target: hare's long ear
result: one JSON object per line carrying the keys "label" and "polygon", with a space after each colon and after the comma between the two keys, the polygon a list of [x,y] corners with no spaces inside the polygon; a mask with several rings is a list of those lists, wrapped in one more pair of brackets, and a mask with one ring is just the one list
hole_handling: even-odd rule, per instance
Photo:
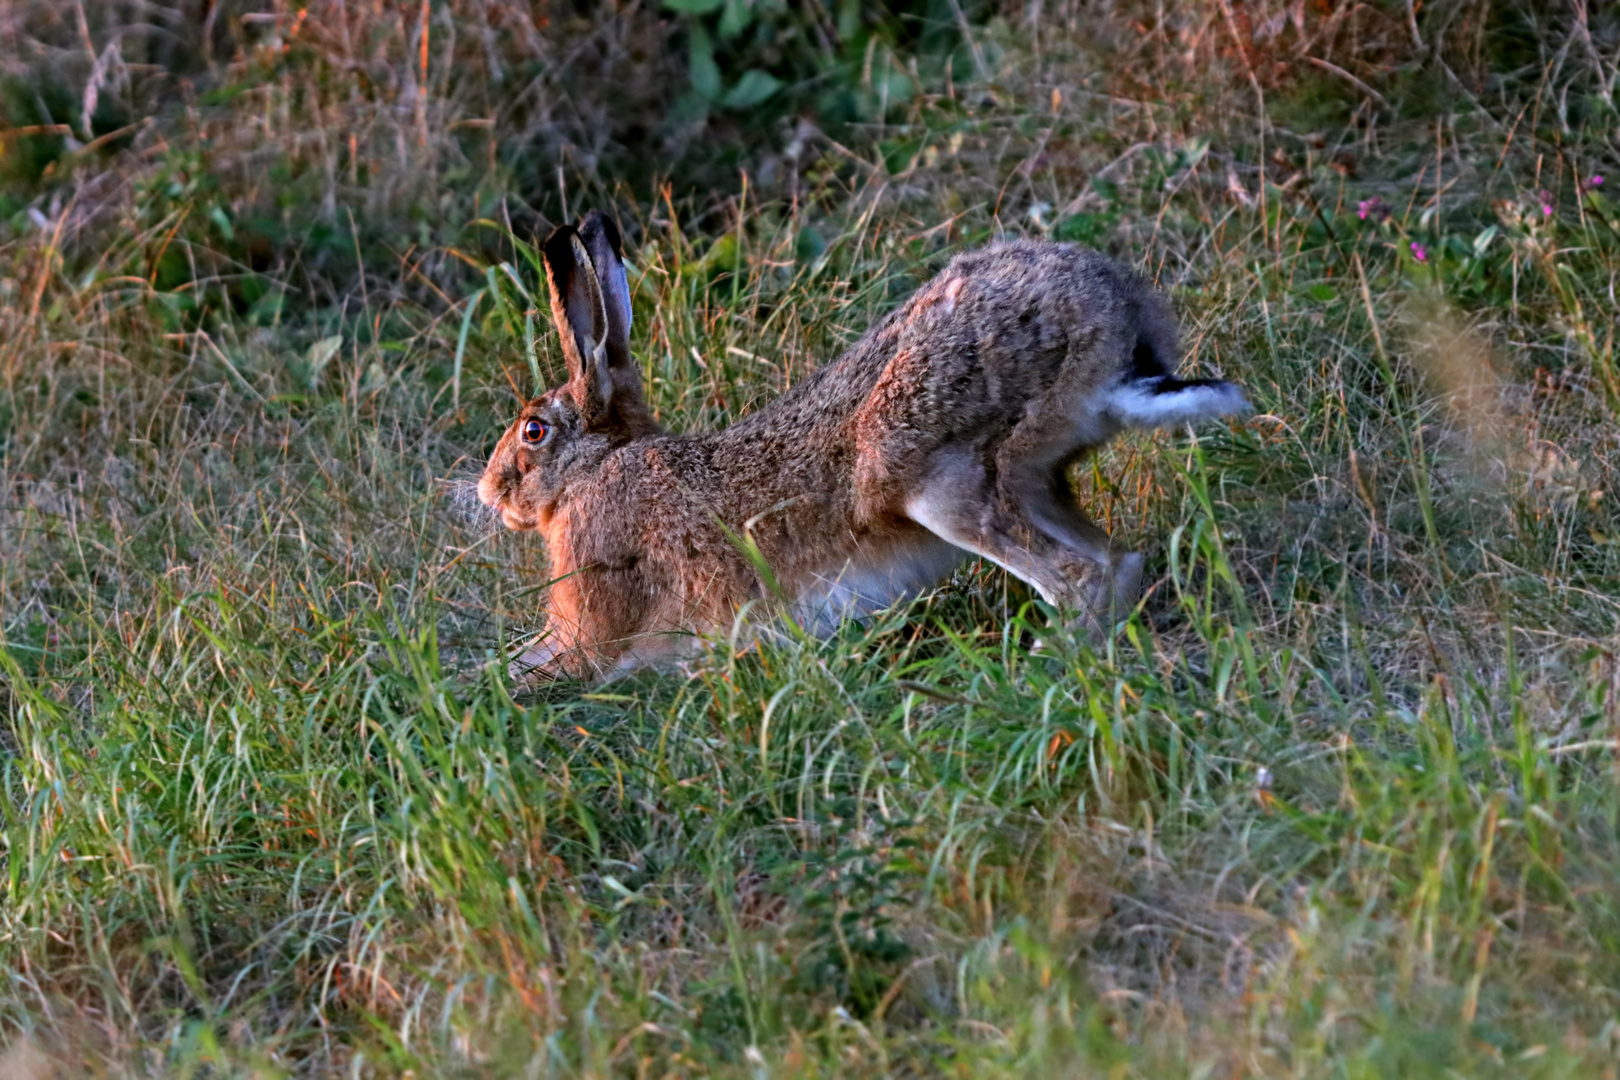
{"label": "hare's long ear", "polygon": [[575,227],[564,225],[555,229],[542,246],[553,315],[559,331],[576,401],[586,425],[606,421],[613,394],[608,345],[609,321],[602,290],[589,255]]}
{"label": "hare's long ear", "polygon": [[623,262],[620,233],[612,220],[600,211],[592,210],[578,225],[578,234],[588,253],[602,292],[607,320],[607,348],[609,365],[615,369],[632,366],[629,343],[632,316],[627,276]]}

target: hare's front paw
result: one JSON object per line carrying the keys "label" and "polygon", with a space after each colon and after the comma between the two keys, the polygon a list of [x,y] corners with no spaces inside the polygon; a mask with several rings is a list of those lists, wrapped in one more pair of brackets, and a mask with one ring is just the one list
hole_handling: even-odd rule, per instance
{"label": "hare's front paw", "polygon": [[561,655],[563,651],[549,635],[531,644],[519,654],[509,659],[507,667],[508,675],[515,687],[523,689],[535,689],[557,679],[562,673],[559,669]]}

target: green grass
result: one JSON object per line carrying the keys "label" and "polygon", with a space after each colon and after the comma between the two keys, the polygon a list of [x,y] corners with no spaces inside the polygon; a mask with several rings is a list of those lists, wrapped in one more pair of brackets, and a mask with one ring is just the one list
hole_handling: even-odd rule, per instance
{"label": "green grass", "polygon": [[[1147,551],[1152,589],[1122,634],[1101,648],[1068,639],[1015,581],[975,563],[919,602],[818,641],[781,626],[747,651],[721,636],[690,666],[512,697],[502,644],[542,619],[545,554],[533,538],[498,531],[469,490],[515,399],[561,369],[523,231],[488,219],[443,175],[446,241],[355,197],[353,219],[308,239],[250,298],[217,271],[219,232],[177,233],[172,208],[227,198],[235,173],[177,194],[153,156],[112,161],[138,178],[117,226],[74,247],[19,215],[0,250],[0,971],[0,1074],[160,1075],[1613,1077],[1620,1066],[1620,568],[1612,285],[1620,266],[1620,214],[1586,178],[1615,168],[1612,113],[1588,69],[1491,71],[1492,58],[1562,46],[1569,27],[1506,19],[1511,48],[1445,54],[1466,97],[1422,56],[1379,86],[1393,101],[1369,131],[1363,98],[1329,73],[1253,84],[1221,17],[1161,26],[1054,5],[1035,35],[994,19],[977,42],[995,84],[942,87],[801,162],[793,191],[760,181],[719,202],[617,193],[632,235],[635,340],[655,409],[676,430],[710,429],[758,407],[853,338],[958,250],[1005,230],[1071,236],[1112,250],[1156,276],[1182,312],[1189,369],[1241,380],[1258,412],[1235,424],[1120,440],[1076,479],[1119,542]],[[1440,7],[1454,32],[1486,9]],[[609,198],[584,169],[575,196]],[[166,232],[192,260],[163,262]]]}

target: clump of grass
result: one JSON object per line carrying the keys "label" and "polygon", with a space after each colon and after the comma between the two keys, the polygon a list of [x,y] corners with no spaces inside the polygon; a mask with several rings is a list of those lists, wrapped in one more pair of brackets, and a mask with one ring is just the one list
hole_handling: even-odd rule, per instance
{"label": "clump of grass", "polygon": [[[94,1074],[986,1075],[1612,1075],[1617,1057],[1616,604],[1612,350],[1600,307],[1620,258],[1609,194],[1608,16],[1462,4],[1405,12],[1217,5],[1158,15],[1056,4],[1007,8],[969,35],[983,76],[939,78],[848,142],[801,132],[790,170],[709,199],[620,191],[632,253],[637,354],[658,416],[677,430],[719,426],[761,405],[854,337],[956,249],[1011,230],[1087,240],[1138,262],[1182,309],[1189,368],[1244,381],[1260,411],[1232,427],[1125,440],[1075,479],[1120,542],[1147,548],[1153,586],[1120,638],[1099,649],[1066,638],[1015,582],[976,564],[912,605],[815,641],[784,628],[745,651],[721,636],[691,667],[513,698],[502,672],[502,645],[541,616],[544,551],[468,506],[464,488],[518,396],[559,374],[524,224],[468,200],[448,171],[407,178],[448,207],[444,235],[419,236],[370,172],[332,187],[349,254],[254,268],[255,299],[204,280],[229,262],[223,233],[186,240],[204,273],[160,281],[165,238],[239,181],[205,155],[171,196],[138,141],[105,174],[135,177],[104,254],[70,243],[76,217],[36,192],[37,222],[0,248],[0,709],[0,943],[5,1067],[38,1076],[57,1060]],[[294,82],[262,89],[313,142],[347,129]],[[464,47],[498,4],[423,8]],[[411,11],[379,15],[379,53],[406,63]],[[572,206],[608,187],[576,161],[563,170]],[[455,156],[449,122],[410,152]]]}

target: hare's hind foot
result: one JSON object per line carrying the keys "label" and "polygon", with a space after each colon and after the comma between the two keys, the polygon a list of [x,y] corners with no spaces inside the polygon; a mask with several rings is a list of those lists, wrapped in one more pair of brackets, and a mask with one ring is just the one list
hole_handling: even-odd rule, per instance
{"label": "hare's hind foot", "polygon": [[1004,498],[987,482],[984,467],[960,458],[945,464],[904,506],[909,517],[945,541],[991,561],[1033,587],[1048,605],[1076,616],[1096,634],[1111,628],[1128,615],[1139,595],[1142,566],[1141,554],[1113,552],[1104,533],[1083,516],[1077,507],[1043,497],[1030,507]]}
{"label": "hare's hind foot", "polygon": [[1109,628],[1114,627],[1129,616],[1141,598],[1143,557],[1139,552],[1125,552],[1112,555],[1111,568],[1112,572],[1106,597],[1099,597],[1095,609],[1105,621],[1102,627]]}

